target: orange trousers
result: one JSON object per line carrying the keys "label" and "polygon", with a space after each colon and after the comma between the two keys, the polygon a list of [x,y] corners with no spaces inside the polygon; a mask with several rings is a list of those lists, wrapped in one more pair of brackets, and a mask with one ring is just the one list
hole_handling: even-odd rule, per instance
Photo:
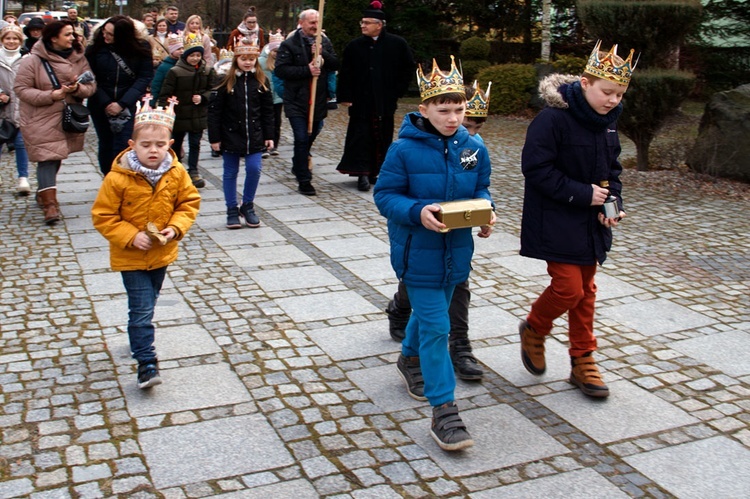
{"label": "orange trousers", "polygon": [[597,265],[586,266],[553,262],[547,261],[547,271],[551,278],[551,283],[532,305],[527,320],[531,327],[540,334],[547,335],[551,332],[554,320],[568,311],[570,356],[577,357],[596,350],[597,344],[593,329],[596,294],[597,287],[594,281]]}

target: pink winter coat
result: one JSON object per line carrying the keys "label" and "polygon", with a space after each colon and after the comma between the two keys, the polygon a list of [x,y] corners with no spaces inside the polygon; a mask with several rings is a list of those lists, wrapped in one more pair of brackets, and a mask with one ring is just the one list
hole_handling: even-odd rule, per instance
{"label": "pink winter coat", "polygon": [[[61,84],[68,85],[73,84],[79,75],[90,69],[83,52],[72,52],[68,58],[47,50],[44,43],[40,40],[33,47],[30,54],[22,59],[15,81],[14,90],[20,102],[20,125],[30,162],[61,160],[67,158],[69,154],[83,149],[85,134],[67,133],[62,130],[62,115],[64,106],[62,101],[53,101],[52,94],[54,89],[40,57],[48,60]],[[96,82],[81,84],[76,92],[67,95],[66,100],[70,103],[92,96],[96,89]]]}

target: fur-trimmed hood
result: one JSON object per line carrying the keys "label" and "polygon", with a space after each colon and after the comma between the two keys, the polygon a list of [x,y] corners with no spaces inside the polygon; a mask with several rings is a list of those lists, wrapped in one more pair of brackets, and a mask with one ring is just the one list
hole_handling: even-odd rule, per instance
{"label": "fur-trimmed hood", "polygon": [[557,108],[566,109],[569,107],[563,96],[559,91],[560,86],[573,83],[580,80],[580,76],[553,73],[541,80],[538,88],[540,97],[544,100],[547,106]]}

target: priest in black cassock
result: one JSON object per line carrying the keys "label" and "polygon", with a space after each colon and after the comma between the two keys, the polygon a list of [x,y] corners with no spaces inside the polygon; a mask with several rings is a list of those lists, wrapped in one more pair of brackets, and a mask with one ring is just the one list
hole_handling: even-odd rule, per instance
{"label": "priest in black cassock", "polygon": [[344,50],[338,77],[337,97],[339,105],[348,106],[349,120],[343,157],[336,169],[342,173],[358,177],[358,190],[367,192],[375,182],[393,137],[394,119],[398,98],[404,95],[414,76],[415,64],[412,52],[405,39],[385,31],[386,17],[380,1],[374,0],[364,12],[360,23],[362,36],[351,41]]}

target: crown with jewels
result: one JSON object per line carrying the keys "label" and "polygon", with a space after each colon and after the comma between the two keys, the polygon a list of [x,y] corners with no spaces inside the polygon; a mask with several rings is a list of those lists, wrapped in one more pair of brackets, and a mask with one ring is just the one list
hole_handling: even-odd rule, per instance
{"label": "crown with jewels", "polygon": [[601,39],[596,44],[591,53],[585,68],[584,72],[603,79],[625,86],[629,84],[634,70],[637,64],[638,60],[632,61],[635,50],[631,49],[628,56],[621,65],[617,65],[615,58],[618,45],[613,45],[609,51],[601,59],[599,54],[601,45]]}
{"label": "crown with jewels", "polygon": [[134,119],[134,128],[146,125],[157,125],[166,127],[172,130],[175,119],[175,115],[174,106],[178,104],[177,98],[173,96],[167,99],[168,106],[165,108],[160,106],[152,108],[149,103],[153,97],[148,93],[142,98],[143,106],[139,101],[136,105],[136,113]]}
{"label": "crown with jewels", "polygon": [[473,96],[467,100],[465,115],[465,117],[474,118],[487,118],[489,109],[490,94],[490,90],[492,82],[488,82],[487,90],[483,94],[476,81],[476,79],[471,88],[474,89]]}
{"label": "crown with jewels", "polygon": [[192,48],[199,47],[203,48],[203,44],[202,37],[193,33],[189,33],[184,36],[184,48],[185,52]]}
{"label": "crown with jewels", "polygon": [[451,68],[449,72],[442,72],[434,58],[433,61],[433,67],[428,79],[426,78],[420,64],[417,70],[417,80],[420,92],[422,102],[428,99],[439,95],[451,93],[464,93],[463,77],[462,74],[456,66],[454,56],[451,54]]}
{"label": "crown with jewels", "polygon": [[23,40],[26,38],[21,27],[13,23],[9,23],[0,30],[0,40],[6,36],[6,34],[11,33],[17,34],[20,39]]}
{"label": "crown with jewels", "polygon": [[240,38],[237,38],[234,47],[234,56],[251,55],[258,56],[260,52],[259,46],[257,42],[257,38],[253,37],[251,38],[244,37]]}

